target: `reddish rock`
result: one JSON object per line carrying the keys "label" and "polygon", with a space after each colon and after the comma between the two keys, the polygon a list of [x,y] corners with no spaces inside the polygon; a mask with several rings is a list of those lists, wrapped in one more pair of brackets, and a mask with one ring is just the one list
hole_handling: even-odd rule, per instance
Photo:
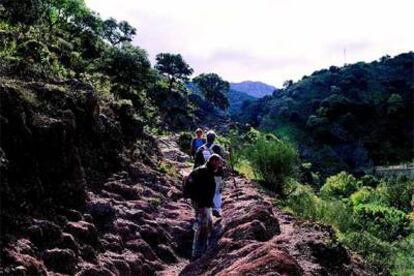
{"label": "reddish rock", "polygon": [[229,237],[235,240],[239,240],[248,239],[260,241],[266,241],[272,238],[272,234],[268,232],[264,224],[261,222],[257,220],[253,220],[252,222],[248,222],[244,224],[238,226],[230,230],[223,236],[228,237]]}
{"label": "reddish rock", "polygon": [[154,250],[160,259],[169,264],[171,263],[175,263],[177,262],[177,258],[171,248],[163,244],[160,244],[156,246]]}
{"label": "reddish rock", "polygon": [[71,234],[67,233],[63,233],[62,236],[62,240],[60,244],[59,245],[60,248],[67,248],[72,250],[76,253],[80,252],[79,251],[79,245]]}
{"label": "reddish rock", "polygon": [[117,275],[106,268],[101,266],[88,266],[83,268],[74,276],[115,276]]}
{"label": "reddish rock", "polygon": [[136,239],[127,242],[125,247],[132,251],[133,252],[138,252],[142,254],[147,260],[152,261],[158,260],[158,258],[152,249],[144,240],[140,239]]}
{"label": "reddish rock", "polygon": [[14,250],[6,249],[4,253],[4,259],[2,259],[2,262],[12,264],[9,266],[4,268],[6,273],[7,270],[11,273],[8,275],[42,275],[46,276],[47,272],[46,268],[43,262],[32,256],[15,252]]}
{"label": "reddish rock", "polygon": [[276,275],[274,274],[280,275],[299,276],[303,274],[301,268],[294,258],[287,253],[283,251],[276,248],[266,249],[254,251],[246,256],[244,257],[242,256],[229,267],[217,274],[218,276],[233,275]]}
{"label": "reddish rock", "polygon": [[66,225],[65,230],[66,231],[73,235],[75,238],[83,243],[94,245],[98,245],[98,238],[97,231],[94,225],[85,221],[80,221],[76,222],[70,222]]}
{"label": "reddish rock", "polygon": [[77,260],[75,253],[69,249],[60,249],[54,248],[56,249],[46,250],[43,254],[43,259],[46,266],[54,271],[64,273],[70,274],[74,274],[76,268]]}
{"label": "reddish rock", "polygon": [[46,220],[34,220],[34,225],[30,226],[27,230],[27,235],[31,241],[35,244],[39,246],[53,246],[57,244],[61,241],[62,235],[62,231],[60,227],[54,223]]}
{"label": "reddish rock", "polygon": [[117,182],[109,182],[104,185],[104,189],[112,193],[117,194],[118,194],[127,200],[135,200],[140,198],[139,191],[133,187]]}

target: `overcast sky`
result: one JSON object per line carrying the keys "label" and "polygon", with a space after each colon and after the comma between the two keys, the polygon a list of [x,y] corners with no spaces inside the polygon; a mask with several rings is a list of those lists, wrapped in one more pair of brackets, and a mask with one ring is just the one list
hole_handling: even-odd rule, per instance
{"label": "overcast sky", "polygon": [[335,65],[360,61],[372,61],[386,54],[393,56],[400,53],[414,50],[414,0],[218,0],[86,0],[87,5],[105,18],[112,16],[119,20],[127,20],[138,29],[134,44],[146,49],[152,61],[157,53],[164,52],[181,53],[185,59],[195,70],[195,74],[212,72],[216,72],[229,81],[255,80],[265,82],[280,87],[285,80],[290,79],[296,80],[317,70]]}

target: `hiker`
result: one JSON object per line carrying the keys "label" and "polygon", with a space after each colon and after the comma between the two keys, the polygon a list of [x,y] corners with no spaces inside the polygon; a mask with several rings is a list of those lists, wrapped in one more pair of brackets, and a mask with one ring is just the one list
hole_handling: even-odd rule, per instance
{"label": "hiker", "polygon": [[[225,151],[218,145],[214,143],[216,136],[214,131],[211,130],[206,133],[207,142],[198,149],[195,157],[195,161],[194,168],[196,168],[204,164],[209,158],[213,154],[217,154],[222,157]],[[222,199],[221,192],[223,184],[223,168],[215,175],[216,187],[214,198],[214,202],[213,215],[216,217],[221,217],[221,203]]]}
{"label": "hiker", "polygon": [[193,170],[187,178],[184,187],[184,197],[190,198],[195,211],[195,216],[196,220],[193,226],[194,236],[192,250],[192,257],[195,259],[200,257],[207,249],[209,236],[212,229],[212,220],[211,209],[214,205],[213,200],[216,188],[215,176],[221,172],[222,170],[224,162],[221,156],[213,153],[205,164]]}
{"label": "hiker", "polygon": [[197,129],[195,132],[196,137],[192,140],[191,145],[190,152],[192,157],[194,158],[197,151],[200,147],[206,143],[206,139],[204,138],[203,137],[203,131],[201,128],[197,128]]}

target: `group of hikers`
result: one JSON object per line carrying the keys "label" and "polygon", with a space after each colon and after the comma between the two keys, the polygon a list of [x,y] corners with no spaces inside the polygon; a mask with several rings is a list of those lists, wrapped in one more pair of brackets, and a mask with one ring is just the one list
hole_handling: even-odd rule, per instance
{"label": "group of hikers", "polygon": [[194,234],[192,250],[192,259],[198,259],[207,249],[209,238],[212,228],[212,215],[221,219],[221,203],[222,199],[221,192],[223,185],[223,178],[225,159],[224,161],[225,150],[217,144],[215,144],[216,136],[215,132],[211,130],[206,133],[206,138],[203,137],[204,133],[202,129],[198,128],[195,133],[196,137],[192,140],[190,152],[194,160],[194,170],[189,174],[184,183],[184,198],[190,198],[195,212],[195,221],[193,226]]}

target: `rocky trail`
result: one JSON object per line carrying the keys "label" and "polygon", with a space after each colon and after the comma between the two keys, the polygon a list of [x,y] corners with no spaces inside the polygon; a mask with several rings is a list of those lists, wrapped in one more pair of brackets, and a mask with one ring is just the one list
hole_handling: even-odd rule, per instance
{"label": "rocky trail", "polygon": [[[298,221],[293,217],[272,206],[270,196],[259,191],[256,183],[247,180],[237,175],[232,175],[226,179],[223,194],[223,219],[214,219],[214,229],[212,234],[215,238],[208,251],[203,257],[193,262],[184,259],[167,267],[160,275],[363,275],[367,274],[359,260],[354,257],[343,247],[335,241],[333,229],[329,227],[310,222]],[[191,170],[184,154],[178,150],[175,137],[169,137],[160,140],[160,148],[166,160],[175,164],[182,175],[187,175]],[[179,216],[177,220],[189,221],[188,216]],[[188,208],[179,211],[188,215]]]}
{"label": "rocky trail", "polygon": [[176,173],[166,172],[138,162],[129,165],[128,170],[119,172],[107,179],[100,190],[88,191],[88,199],[85,208],[80,210],[63,210],[53,219],[34,219],[6,245],[2,252],[2,275],[75,275],[84,276],[107,275],[302,275],[368,275],[361,262],[335,241],[334,233],[331,228],[314,223],[300,221],[272,206],[270,196],[260,191],[255,183],[233,174],[225,180],[223,195],[223,219],[214,219],[213,237],[208,252],[198,260],[190,262],[193,214],[190,203],[181,196],[182,177],[191,172],[190,157],[178,149],[177,136],[157,138],[158,147],[163,157],[159,160],[176,169]]}

